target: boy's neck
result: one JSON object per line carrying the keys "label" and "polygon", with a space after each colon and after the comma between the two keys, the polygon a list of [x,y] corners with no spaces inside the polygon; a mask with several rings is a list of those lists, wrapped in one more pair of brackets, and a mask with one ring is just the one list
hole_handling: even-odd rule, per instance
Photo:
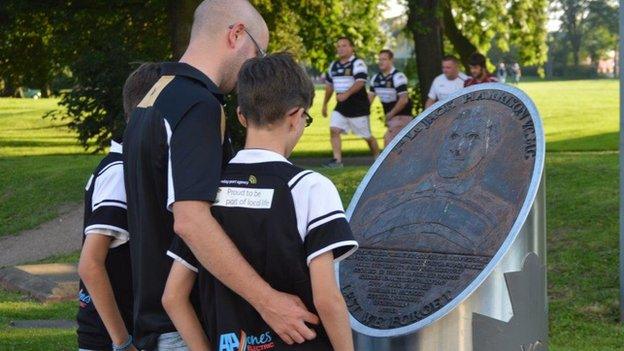
{"label": "boy's neck", "polygon": [[275,152],[287,158],[287,147],[284,138],[279,136],[279,134],[274,131],[261,129],[252,129],[248,128],[246,140],[245,145],[245,149],[262,149]]}

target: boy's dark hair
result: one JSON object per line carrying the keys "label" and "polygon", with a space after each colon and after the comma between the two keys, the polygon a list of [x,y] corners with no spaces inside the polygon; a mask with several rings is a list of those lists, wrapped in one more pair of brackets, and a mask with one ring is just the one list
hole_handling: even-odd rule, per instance
{"label": "boy's dark hair", "polygon": [[451,55],[447,55],[442,58],[443,63],[445,61],[452,61],[457,64],[459,64],[459,61],[455,56]]}
{"label": "boy's dark hair", "polygon": [[483,68],[487,67],[486,66],[486,60],[485,56],[477,52],[474,52],[469,58],[469,65],[474,66],[479,66]]}
{"label": "boy's dark hair", "polygon": [[126,123],[129,119],[133,109],[137,106],[162,75],[161,66],[159,63],[147,62],[142,64],[134,71],[129,75],[124,84],[122,93],[123,99],[123,106]]}
{"label": "boy's dark hair", "polygon": [[353,42],[350,37],[344,36],[339,37],[336,41],[337,42],[341,40],[344,40],[348,41],[350,46],[353,47]]}
{"label": "boy's dark hair", "polygon": [[312,104],[315,92],[313,83],[302,68],[296,63],[291,54],[287,53],[276,53],[262,58],[258,57],[247,60],[243,65],[239,73],[237,86],[238,102],[241,112],[247,120],[257,126],[263,126],[281,119],[292,109],[298,107],[308,109]]}
{"label": "boy's dark hair", "polygon": [[384,49],[379,52],[380,56],[382,54],[387,54],[390,60],[392,60],[394,58],[394,54],[391,50],[387,49]]}

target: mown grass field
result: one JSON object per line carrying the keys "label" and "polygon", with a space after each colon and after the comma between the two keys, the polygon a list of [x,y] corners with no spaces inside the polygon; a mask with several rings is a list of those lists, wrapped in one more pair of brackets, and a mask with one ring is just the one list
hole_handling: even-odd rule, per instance
{"label": "mown grass field", "polygon": [[[624,330],[618,322],[618,152],[618,82],[610,80],[593,81],[532,82],[519,85],[535,100],[544,121],[548,151],[546,163],[548,239],[548,288],[550,303],[550,326],[551,350],[562,351],[593,350],[624,350]],[[0,235],[14,233],[54,217],[59,204],[81,201],[83,186],[91,169],[101,156],[85,154],[64,129],[39,118],[45,110],[54,107],[55,100],[0,100],[0,218]],[[20,295],[0,291],[0,350],[72,350],[76,348],[74,332],[65,330],[16,330],[9,327],[9,321],[17,319],[47,319],[72,318],[76,307],[74,303],[39,304]],[[329,156],[328,121],[320,116],[321,91],[319,91],[312,111],[315,121],[306,131],[294,154],[300,156]],[[346,206],[361,179],[367,171],[367,167],[348,167],[342,170],[321,170],[336,183]],[[346,154],[362,154],[367,152],[363,141],[350,137],[345,144]],[[372,122],[374,135],[381,138],[383,131],[381,122],[374,116]],[[52,260],[76,260],[74,254]]]}

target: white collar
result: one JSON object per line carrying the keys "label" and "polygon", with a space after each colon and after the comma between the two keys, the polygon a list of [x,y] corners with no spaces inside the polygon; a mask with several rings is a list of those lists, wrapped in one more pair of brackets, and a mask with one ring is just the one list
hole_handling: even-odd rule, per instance
{"label": "white collar", "polygon": [[393,65],[392,68],[388,74],[386,75],[382,72],[381,71],[379,72],[383,78],[386,78],[392,75],[396,70],[396,69]]}
{"label": "white collar", "polygon": [[110,152],[117,153],[122,153],[123,149],[122,144],[120,143],[118,143],[113,140],[111,140]]}
{"label": "white collar", "polygon": [[338,59],[338,63],[342,65],[345,65],[349,63],[350,62],[351,62],[356,59],[356,57],[354,53],[353,55],[349,57],[347,61],[344,63],[342,63],[340,58]]}
{"label": "white collar", "polygon": [[291,164],[284,156],[273,151],[268,150],[264,149],[243,149],[237,153],[235,157],[231,159],[229,163],[234,164],[248,164],[253,163],[276,162],[285,162]]}

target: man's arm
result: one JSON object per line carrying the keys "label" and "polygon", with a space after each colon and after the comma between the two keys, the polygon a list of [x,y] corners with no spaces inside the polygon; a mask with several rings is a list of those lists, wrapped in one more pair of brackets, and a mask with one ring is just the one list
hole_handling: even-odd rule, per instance
{"label": "man's arm", "polygon": [[[105,265],[106,258],[108,254],[110,244],[114,237],[94,233],[86,236],[81,253],[78,268],[78,272],[90,295],[98,313],[111,338],[112,342],[116,345],[122,345],[129,339],[129,334],[119,311]],[[136,350],[133,346],[129,350]]]}
{"label": "man's arm", "polygon": [[202,351],[211,350],[208,340],[202,328],[201,324],[193,307],[190,301],[190,295],[196,280],[196,273],[191,270],[178,261],[174,261],[169,274],[162,298],[162,304],[174,325],[181,335],[186,344],[191,351]]}
{"label": "man's arm", "polygon": [[436,101],[436,100],[429,97],[426,102],[425,104],[425,108],[428,108],[433,105]]}
{"label": "man's arm", "polygon": [[298,297],[277,291],[270,287],[247,262],[210,212],[210,203],[202,201],[178,201],[173,204],[174,224],[174,231],[185,241],[201,264],[220,281],[249,302],[276,333],[288,344],[299,343],[312,339],[317,335],[304,323],[318,324],[318,317],[307,311],[306,307]]}
{"label": "man's arm", "polygon": [[409,100],[408,93],[404,93],[399,95],[399,98],[392,110],[387,113],[386,117],[386,121],[388,121],[398,114],[398,113],[402,111],[404,107],[408,104]]}
{"label": "man's arm", "polygon": [[334,350],[337,351],[353,351],[354,347],[346,303],[339,289],[335,278],[334,265],[334,257],[332,251],[328,251],[312,260],[309,266],[314,303]]}
{"label": "man's arm", "polygon": [[336,96],[337,101],[341,102],[344,101],[354,94],[366,86],[366,80],[356,80],[354,84],[347,91],[343,93],[337,93]]}
{"label": "man's arm", "polygon": [[333,85],[325,83],[325,94],[323,103],[322,108],[322,113],[323,117],[327,117],[327,106],[330,99],[334,92]]}

